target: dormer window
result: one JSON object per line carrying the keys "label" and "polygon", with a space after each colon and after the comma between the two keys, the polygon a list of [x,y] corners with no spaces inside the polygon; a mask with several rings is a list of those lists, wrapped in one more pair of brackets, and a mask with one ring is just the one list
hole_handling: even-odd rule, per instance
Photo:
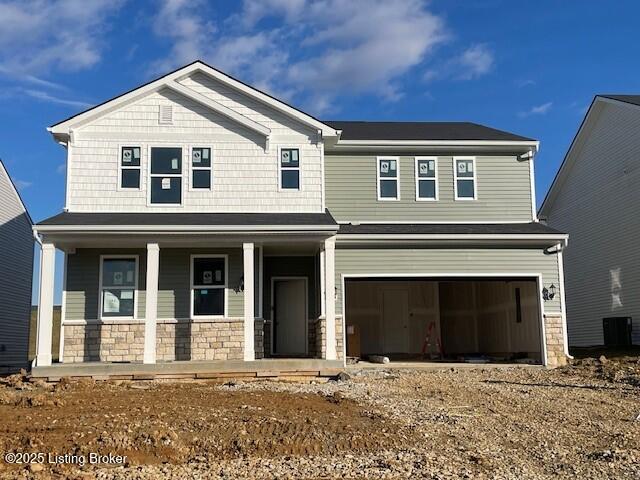
{"label": "dormer window", "polygon": [[279,165],[280,169],[280,189],[285,190],[300,190],[300,152],[298,148],[281,148]]}
{"label": "dormer window", "polygon": [[119,187],[122,189],[133,189],[138,190],[140,189],[141,167],[141,148],[138,146],[121,146],[119,167],[120,172]]}

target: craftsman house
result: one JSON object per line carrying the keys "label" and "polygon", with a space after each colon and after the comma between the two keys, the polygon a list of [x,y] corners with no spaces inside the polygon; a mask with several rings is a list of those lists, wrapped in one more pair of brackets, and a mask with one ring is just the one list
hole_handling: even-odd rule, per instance
{"label": "craftsman house", "polygon": [[538,141],[471,123],[321,121],[198,61],[48,128],[54,139],[68,149],[65,211],[34,226],[43,243],[37,367],[51,365],[52,299],[55,249],[65,252],[60,358],[65,363],[96,362],[153,363],[187,361],[247,362],[270,358],[308,358],[340,366],[347,355],[385,354],[393,358],[483,358],[487,360],[521,360],[553,365],[564,362],[566,352],[562,267],[562,252],[567,236],[536,221],[533,164]]}
{"label": "craftsman house", "polygon": [[31,294],[34,247],[34,238],[32,230],[32,222],[23,202],[2,161],[0,159],[0,249],[1,253],[0,258],[0,321],[0,374],[28,366],[29,324],[31,308]]}

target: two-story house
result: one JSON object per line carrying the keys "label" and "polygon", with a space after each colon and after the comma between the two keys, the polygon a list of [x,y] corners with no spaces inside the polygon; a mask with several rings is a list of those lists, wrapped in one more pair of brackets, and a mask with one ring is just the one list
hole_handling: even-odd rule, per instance
{"label": "two-story house", "polygon": [[564,362],[566,350],[562,288],[562,249],[568,237],[536,221],[533,163],[538,141],[471,123],[430,123],[321,121],[198,61],[48,128],[54,138],[68,149],[65,211],[34,226],[43,243],[37,366],[51,365],[51,320],[55,249],[65,252],[60,358],[66,363],[82,362],[249,361],[271,357],[307,357],[340,366],[348,353],[345,335],[354,335],[360,355],[383,354],[396,358],[456,358],[483,355],[489,359],[527,359],[552,366]]}

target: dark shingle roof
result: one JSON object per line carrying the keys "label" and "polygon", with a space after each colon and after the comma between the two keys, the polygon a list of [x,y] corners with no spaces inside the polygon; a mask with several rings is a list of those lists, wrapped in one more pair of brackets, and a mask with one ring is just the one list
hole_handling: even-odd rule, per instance
{"label": "dark shingle roof", "polygon": [[96,226],[163,226],[167,225],[178,226],[253,226],[270,225],[287,227],[304,226],[338,226],[327,210],[325,213],[74,213],[64,212],[39,222],[38,226]]}
{"label": "dark shingle roof", "polygon": [[540,223],[531,222],[533,223],[509,224],[361,224],[357,225],[351,224],[344,224],[340,225],[339,234],[361,234],[365,235],[376,234],[437,234],[450,235],[467,234],[471,235],[478,234],[558,234],[562,234],[559,231]]}
{"label": "dark shingle roof", "polygon": [[324,123],[337,130],[342,130],[341,140],[486,140],[509,141],[535,141],[532,139],[470,122],[379,122],[357,121],[341,121],[323,120]]}
{"label": "dark shingle roof", "polygon": [[601,95],[597,95],[600,97],[616,100],[640,106],[640,95],[626,95],[606,94]]}

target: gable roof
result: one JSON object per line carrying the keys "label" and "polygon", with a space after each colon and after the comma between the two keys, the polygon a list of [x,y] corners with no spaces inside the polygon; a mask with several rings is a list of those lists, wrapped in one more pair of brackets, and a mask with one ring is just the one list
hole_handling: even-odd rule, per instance
{"label": "gable roof", "polygon": [[341,141],[350,140],[474,140],[507,141],[525,141],[532,142],[536,140],[470,122],[398,122],[342,121],[326,120],[323,122],[338,130],[342,130]]}
{"label": "gable roof", "polygon": [[605,104],[612,104],[616,105],[625,104],[630,108],[635,108],[640,106],[640,95],[618,95],[604,94],[602,95],[596,95],[592,101],[571,143],[539,209],[538,216],[543,217],[547,216],[549,210],[552,206],[559,193],[564,182],[568,176],[570,170],[575,162],[577,155],[574,155],[583,143],[590,133],[596,122]]}
{"label": "gable roof", "polygon": [[606,98],[623,102],[628,103],[635,105],[640,106],[640,95],[620,95],[603,94],[597,96],[599,97]]}
{"label": "gable roof", "polygon": [[16,199],[18,203],[21,207],[26,215],[30,223],[30,224],[34,225],[31,217],[16,186],[8,172],[2,160],[0,158],[0,175],[4,175],[7,179],[14,193]]}
{"label": "gable roof", "polygon": [[[323,123],[314,117],[279,100],[201,61],[198,60],[126,92],[50,126],[47,130],[56,135],[68,135],[71,129],[108,113],[125,104],[135,101],[152,92],[165,88],[171,88],[176,90],[177,81],[194,73],[200,72],[273,108],[288,116],[297,120],[310,127],[321,131],[324,136],[337,136],[335,129]],[[223,111],[216,107],[215,110],[228,116],[233,112],[233,119],[249,125],[249,122],[255,122],[234,111]],[[180,93],[185,94],[184,89]]]}

